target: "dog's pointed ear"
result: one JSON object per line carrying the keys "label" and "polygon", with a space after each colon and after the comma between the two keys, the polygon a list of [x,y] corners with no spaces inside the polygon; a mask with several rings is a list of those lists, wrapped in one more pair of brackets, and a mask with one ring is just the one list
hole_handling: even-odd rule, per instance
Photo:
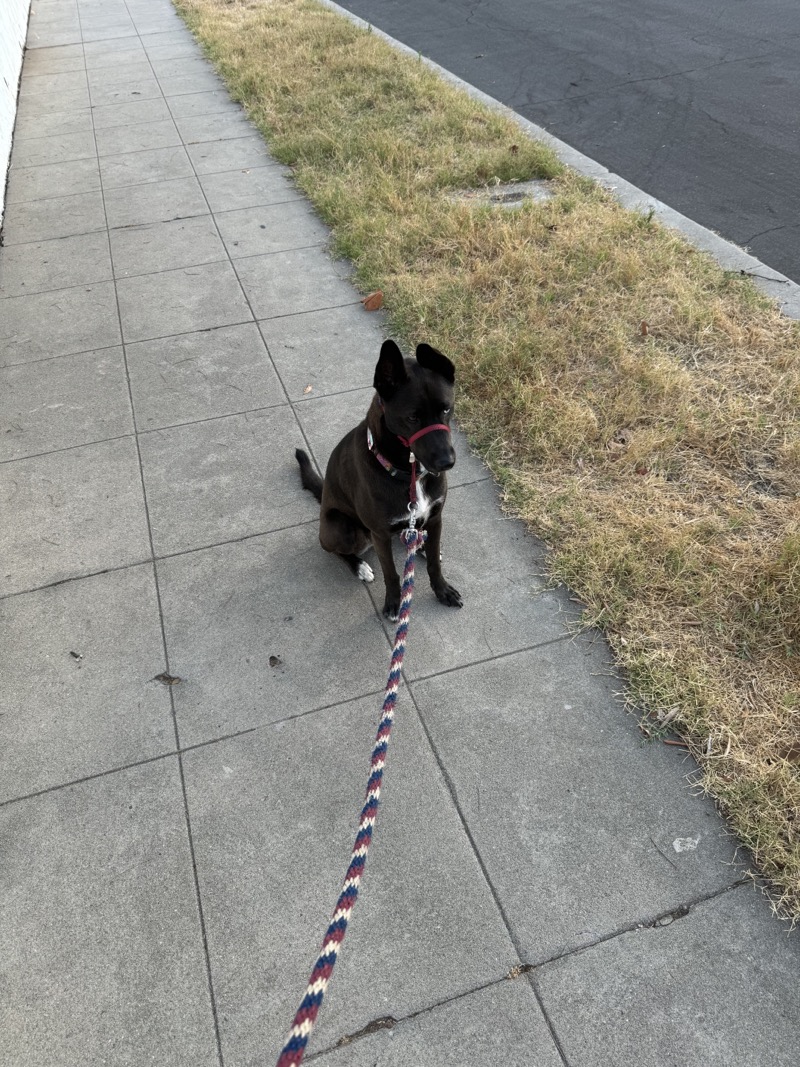
{"label": "dog's pointed ear", "polygon": [[374,387],[382,399],[389,400],[408,377],[403,356],[397,344],[391,340],[386,340],[382,346],[374,377]]}
{"label": "dog's pointed ear", "polygon": [[422,367],[442,376],[452,384],[455,379],[455,368],[452,362],[439,351],[428,344],[423,343],[417,346],[416,355],[417,361]]}

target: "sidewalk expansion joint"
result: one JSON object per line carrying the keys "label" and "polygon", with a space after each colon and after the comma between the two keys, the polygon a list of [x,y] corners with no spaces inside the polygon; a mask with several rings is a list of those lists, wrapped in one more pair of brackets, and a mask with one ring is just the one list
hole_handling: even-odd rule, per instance
{"label": "sidewalk expansion joint", "polygon": [[[411,686],[438,677],[446,675],[469,668],[531,652],[570,640],[575,640],[590,629],[576,633],[570,632],[539,642],[523,646],[519,648],[472,660],[468,662],[440,669],[427,674],[416,676],[407,682]],[[540,594],[534,594],[533,599]]]}
{"label": "sidewalk expansion joint", "polygon": [[652,918],[644,920],[636,920],[621,926],[615,930],[588,943],[555,954],[543,960],[522,965],[520,973],[534,975],[544,968],[561,961],[581,954],[609,941],[615,940],[628,934],[651,930],[658,930],[666,927],[690,914],[694,908],[751,883],[751,878],[745,875],[738,878],[730,884],[673,907]]}
{"label": "sidewalk expansion joint", "polygon": [[161,761],[179,755],[178,749],[172,749],[158,755],[120,765],[75,779],[55,784],[36,791],[0,801],[0,809],[58,791],[87,783],[138,767]]}
{"label": "sidewalk expansion joint", "polygon": [[306,1062],[324,1057],[382,1030],[392,1030],[396,1027],[400,1027],[417,1018],[473,995],[501,985],[516,976],[514,966],[503,976],[481,984],[473,988],[436,1002],[397,1018],[391,1015],[377,1017],[355,1032],[340,1037],[332,1044],[306,1056]]}
{"label": "sidewalk expansion joint", "polygon": [[0,466],[20,462],[36,459],[71,451],[81,448],[110,443],[136,437],[134,430],[124,434],[84,441],[79,444],[68,445],[57,448],[50,449],[46,451],[10,457],[6,459],[0,459]]}
{"label": "sidewalk expansion joint", "polygon": [[[95,354],[111,351],[122,346],[121,340],[113,344],[90,349],[83,349],[79,351],[41,357],[16,363],[8,363],[3,365],[0,370],[32,366],[56,360],[72,358],[84,355]],[[107,278],[100,282],[88,283],[92,285],[114,283],[114,278]],[[6,299],[16,299],[19,297],[7,297]],[[47,290],[54,292],[63,290]],[[0,307],[2,307],[2,300],[0,300]],[[106,231],[94,231],[100,233]]]}
{"label": "sidewalk expansion joint", "polygon": [[126,563],[70,576],[45,583],[39,586],[31,587],[6,593],[0,593],[0,601],[40,592],[72,582],[126,570],[145,565],[150,565],[155,561],[149,556],[143,559],[135,560]]}

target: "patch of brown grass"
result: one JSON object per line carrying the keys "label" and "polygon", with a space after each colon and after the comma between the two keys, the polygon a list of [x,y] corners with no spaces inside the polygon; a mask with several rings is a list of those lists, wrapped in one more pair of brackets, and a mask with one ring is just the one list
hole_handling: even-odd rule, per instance
{"label": "patch of brown grass", "polygon": [[[459,365],[459,418],[505,487],[509,506],[552,546],[552,570],[588,604],[588,620],[603,626],[630,680],[632,698],[644,709],[645,730],[679,729],[703,767],[705,787],[717,797],[762,874],[771,880],[786,911],[800,915],[800,512],[798,508],[800,333],[744,279],[725,272],[675,234],[621,207],[597,187],[563,170],[547,150],[524,137],[517,126],[444,84],[425,67],[308,0],[177,0],[178,6],[239,99],[334,230],[335,251],[352,259],[363,290],[383,289],[394,329],[412,343],[424,339],[449,353]],[[537,177],[553,178],[555,198],[513,211],[456,203],[444,194],[456,188]]]}

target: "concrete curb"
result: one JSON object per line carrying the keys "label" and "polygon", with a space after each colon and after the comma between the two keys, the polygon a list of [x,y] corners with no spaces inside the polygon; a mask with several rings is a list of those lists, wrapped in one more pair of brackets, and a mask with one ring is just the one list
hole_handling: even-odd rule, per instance
{"label": "concrete curb", "polygon": [[530,136],[551,148],[563,164],[582,175],[593,179],[615,196],[626,208],[652,214],[662,224],[681,233],[693,246],[712,255],[724,269],[749,275],[760,289],[779,304],[782,314],[793,319],[800,319],[800,286],[708,228],[702,226],[627,181],[515,112],[505,105],[331,0],[318,0],[323,6],[345,17],[361,28],[369,30],[398,50],[420,61],[440,75],[446,82],[466,92],[474,99],[512,119]]}

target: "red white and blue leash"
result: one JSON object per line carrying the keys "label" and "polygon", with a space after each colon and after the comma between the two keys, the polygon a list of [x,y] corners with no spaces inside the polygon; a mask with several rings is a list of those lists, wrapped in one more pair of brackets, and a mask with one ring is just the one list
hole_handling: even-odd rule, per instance
{"label": "red white and blue leash", "polygon": [[[337,959],[358,894],[377,817],[383,773],[393,722],[409,625],[414,582],[416,552],[425,544],[426,532],[416,530],[416,460],[413,450],[410,454],[411,477],[408,527],[402,531],[401,537],[407,548],[401,591],[401,601],[388,678],[372,755],[364,805],[344,882],[305,993],[275,1067],[298,1067],[301,1063]],[[419,437],[434,430],[450,428],[442,424],[434,424],[421,430],[407,440],[399,438],[409,449]]]}
{"label": "red white and blue leash", "polygon": [[327,988],[358,894],[377,817],[382,779],[393,722],[408,630],[413,589],[416,551],[424,544],[426,533],[415,529],[413,512],[409,527],[400,534],[408,549],[401,588],[401,602],[390,667],[382,708],[370,764],[370,774],[358,829],[344,882],[305,993],[277,1063],[277,1067],[297,1067],[301,1062]]}

